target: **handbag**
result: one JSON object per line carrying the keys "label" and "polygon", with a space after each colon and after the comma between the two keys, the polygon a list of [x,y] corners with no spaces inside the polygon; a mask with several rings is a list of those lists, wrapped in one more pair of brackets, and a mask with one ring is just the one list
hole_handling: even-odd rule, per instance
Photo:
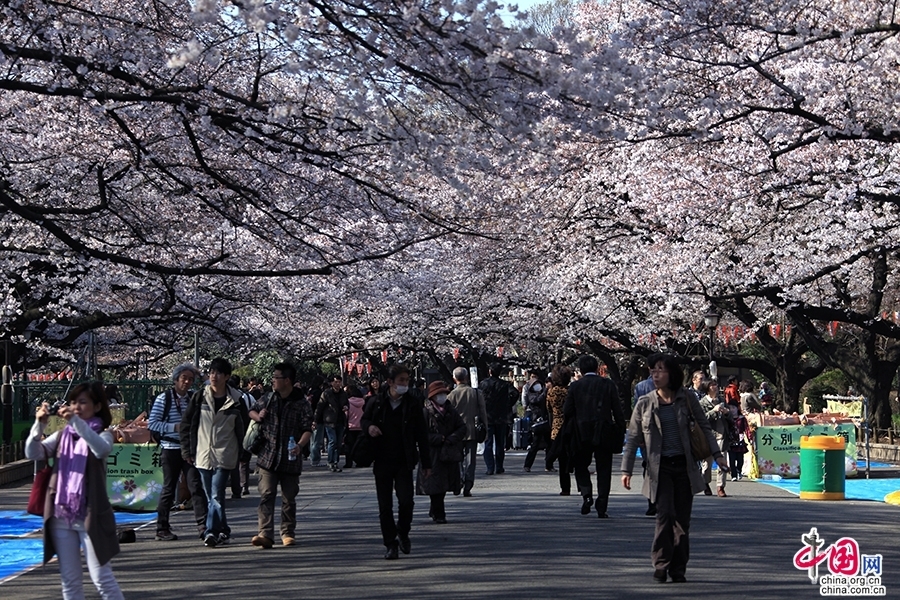
{"label": "handbag", "polygon": [[550,423],[548,419],[544,418],[540,418],[531,424],[531,430],[534,435],[545,435],[550,433]]}
{"label": "handbag", "polygon": [[689,402],[689,410],[691,411],[690,430],[690,439],[692,456],[695,461],[702,461],[712,456],[712,452],[710,448],[708,440],[703,429],[699,427],[696,419],[693,413],[693,409]]}
{"label": "handbag", "polygon": [[35,473],[34,479],[27,506],[27,512],[32,515],[43,516],[49,482],[53,471],[52,466],[46,466]]}
{"label": "handbag", "polygon": [[461,462],[463,459],[463,449],[461,443],[448,444],[444,443],[440,448],[438,457],[440,462]]}
{"label": "handbag", "polygon": [[[261,433],[261,423],[251,419],[250,423],[244,436],[242,445],[244,449],[254,455],[258,455],[262,450],[266,441],[264,436]],[[271,401],[271,395],[263,408],[267,409]]]}
{"label": "handbag", "polygon": [[744,454],[746,454],[748,450],[747,442],[741,441],[731,443],[729,448],[729,452]]}
{"label": "handbag", "polygon": [[485,425],[478,416],[475,416],[474,437],[474,441],[477,443],[483,443],[486,439],[487,433],[487,429]]}

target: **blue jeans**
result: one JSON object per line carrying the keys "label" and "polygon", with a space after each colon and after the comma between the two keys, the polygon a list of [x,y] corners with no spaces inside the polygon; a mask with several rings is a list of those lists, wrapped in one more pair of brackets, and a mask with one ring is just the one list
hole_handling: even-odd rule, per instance
{"label": "blue jeans", "polygon": [[320,462],[321,452],[325,431],[325,425],[320,423],[321,424],[316,424],[316,429],[313,431],[310,446],[310,461],[313,466],[318,466]]}
{"label": "blue jeans", "polygon": [[218,536],[221,532],[230,537],[230,529],[227,523],[224,506],[225,488],[230,478],[231,470],[220,468],[212,470],[198,468],[204,491],[208,499],[208,510],[205,535],[212,534]]}
{"label": "blue jeans", "polygon": [[328,442],[327,451],[328,463],[336,465],[339,462],[344,430],[344,425],[334,425],[336,426],[325,425],[325,432]]}

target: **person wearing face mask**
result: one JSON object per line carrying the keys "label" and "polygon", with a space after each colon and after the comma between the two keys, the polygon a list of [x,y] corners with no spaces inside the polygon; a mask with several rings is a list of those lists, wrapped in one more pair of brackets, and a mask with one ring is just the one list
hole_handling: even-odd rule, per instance
{"label": "person wearing face mask", "polygon": [[[379,511],[379,519],[385,550],[385,559],[398,559],[398,550],[408,555],[411,549],[410,532],[414,505],[413,470],[420,461],[424,466],[432,463],[427,430],[421,402],[409,390],[410,373],[406,366],[398,364],[391,366],[387,380],[380,393],[367,403],[361,422],[362,431],[372,438],[373,468]],[[395,491],[398,502],[398,517],[395,522],[393,508],[393,495]],[[431,467],[423,469],[423,477],[429,478]]]}
{"label": "person wearing face mask", "polygon": [[[424,415],[428,432],[428,440],[431,451],[431,463],[420,463],[417,481],[417,493],[430,495],[431,503],[429,514],[436,524],[446,524],[445,500],[446,492],[451,491],[457,496],[461,489],[461,481],[459,465],[463,458],[463,442],[467,433],[466,423],[453,406],[447,402],[450,391],[442,381],[437,381],[430,384],[427,390],[428,401],[424,409]],[[431,475],[424,477],[424,468],[427,464],[431,467]]]}

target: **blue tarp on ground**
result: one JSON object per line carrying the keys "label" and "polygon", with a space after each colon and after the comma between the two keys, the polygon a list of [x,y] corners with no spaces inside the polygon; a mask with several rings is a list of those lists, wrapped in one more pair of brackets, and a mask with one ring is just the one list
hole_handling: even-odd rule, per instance
{"label": "blue tarp on ground", "polygon": [[[845,498],[849,500],[865,500],[883,502],[886,495],[892,492],[900,490],[900,479],[894,478],[865,479],[863,475],[863,478],[850,478],[845,481]],[[799,496],[800,490],[800,484],[799,479],[777,481],[760,481],[780,488]]]}
{"label": "blue tarp on ground", "polygon": [[[24,538],[20,537],[36,531],[42,527],[42,519],[22,511],[0,511],[0,580],[40,563],[42,559],[43,549],[43,540],[39,537]],[[117,524],[141,524],[155,519],[155,513],[147,514],[115,513]]]}

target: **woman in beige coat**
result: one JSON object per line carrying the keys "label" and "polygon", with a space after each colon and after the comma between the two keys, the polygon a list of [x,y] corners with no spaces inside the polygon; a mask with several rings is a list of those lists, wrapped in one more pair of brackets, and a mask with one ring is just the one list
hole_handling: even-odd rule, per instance
{"label": "woman in beige coat", "polygon": [[639,398],[632,413],[628,438],[622,458],[622,485],[631,490],[631,478],[638,446],[646,448],[647,471],[641,493],[657,505],[656,528],[651,550],[655,581],[664,584],[669,576],[676,583],[686,582],[685,573],[689,555],[689,531],[693,495],[702,492],[706,487],[697,462],[692,456],[690,436],[692,422],[702,428],[719,468],[727,468],[727,461],[717,446],[715,438],[695,395],[686,392],[682,386],[684,374],[673,356],[658,354],[648,358],[655,390]]}

